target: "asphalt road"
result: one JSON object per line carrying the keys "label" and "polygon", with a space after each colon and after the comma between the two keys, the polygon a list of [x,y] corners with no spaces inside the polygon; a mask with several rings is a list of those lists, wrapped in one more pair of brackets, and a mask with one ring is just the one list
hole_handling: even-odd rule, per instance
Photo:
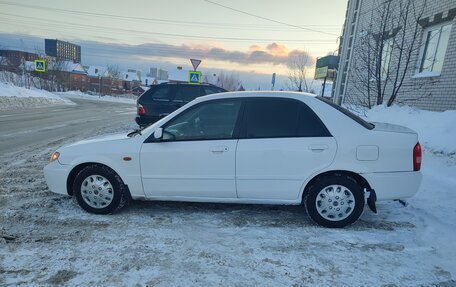
{"label": "asphalt road", "polygon": [[78,98],[68,98],[76,104],[74,105],[63,105],[40,108],[35,108],[6,111],[0,111],[0,153],[3,154],[20,150],[29,146],[38,145],[56,140],[62,139],[89,130],[100,130],[117,125],[124,125],[130,122],[134,125],[135,109],[135,105],[129,104],[82,99]]}

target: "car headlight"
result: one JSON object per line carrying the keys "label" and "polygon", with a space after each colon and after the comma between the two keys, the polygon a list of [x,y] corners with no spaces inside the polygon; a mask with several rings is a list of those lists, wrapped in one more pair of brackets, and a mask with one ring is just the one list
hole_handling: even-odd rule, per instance
{"label": "car headlight", "polygon": [[51,154],[50,161],[51,162],[52,162],[58,159],[60,155],[60,153],[58,152],[54,152]]}

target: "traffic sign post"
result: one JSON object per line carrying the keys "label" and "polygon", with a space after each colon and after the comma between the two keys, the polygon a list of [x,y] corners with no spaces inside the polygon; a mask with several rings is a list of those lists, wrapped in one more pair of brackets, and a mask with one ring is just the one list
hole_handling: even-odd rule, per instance
{"label": "traffic sign post", "polygon": [[272,86],[272,90],[274,90],[275,83],[276,79],[276,73],[273,73],[272,76],[272,81],[271,82]]}
{"label": "traffic sign post", "polygon": [[46,72],[46,61],[44,60],[35,60],[34,63],[34,71],[37,72]]}
{"label": "traffic sign post", "polygon": [[200,84],[201,82],[202,75],[201,72],[197,71],[189,71],[188,74],[188,80],[189,84]]}

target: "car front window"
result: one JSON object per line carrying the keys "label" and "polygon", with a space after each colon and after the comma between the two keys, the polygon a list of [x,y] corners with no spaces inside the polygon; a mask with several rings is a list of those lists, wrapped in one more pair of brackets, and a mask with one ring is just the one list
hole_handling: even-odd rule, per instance
{"label": "car front window", "polygon": [[196,140],[229,139],[233,136],[234,130],[242,101],[236,100],[219,100],[200,104],[184,112],[173,119],[164,126],[163,133],[163,141],[169,141]]}

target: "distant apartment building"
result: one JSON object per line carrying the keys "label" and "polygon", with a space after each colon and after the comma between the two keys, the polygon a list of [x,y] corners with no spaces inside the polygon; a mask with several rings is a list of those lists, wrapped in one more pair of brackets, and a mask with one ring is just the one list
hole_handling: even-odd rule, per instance
{"label": "distant apartment building", "polygon": [[136,69],[127,69],[128,74],[129,73],[133,73],[137,75],[136,76],[140,79],[141,79],[141,71]]}
{"label": "distant apartment building", "polygon": [[346,17],[340,42],[339,51],[340,60],[333,95],[334,101],[340,103],[359,103],[366,105],[376,99],[371,97],[379,90],[384,91],[386,96],[383,102],[387,101],[390,94],[400,85],[395,103],[403,103],[430,110],[442,111],[450,109],[456,109],[456,0],[427,1],[423,0],[349,0],[346,13]]}
{"label": "distant apartment building", "polygon": [[55,39],[45,39],[45,53],[46,55],[54,57],[59,60],[65,60],[72,61],[76,63],[81,63],[81,46],[68,42]]}
{"label": "distant apartment building", "polygon": [[154,78],[157,80],[168,80],[168,71],[162,69],[154,68],[150,68],[150,70],[148,74],[146,75],[149,77]]}

